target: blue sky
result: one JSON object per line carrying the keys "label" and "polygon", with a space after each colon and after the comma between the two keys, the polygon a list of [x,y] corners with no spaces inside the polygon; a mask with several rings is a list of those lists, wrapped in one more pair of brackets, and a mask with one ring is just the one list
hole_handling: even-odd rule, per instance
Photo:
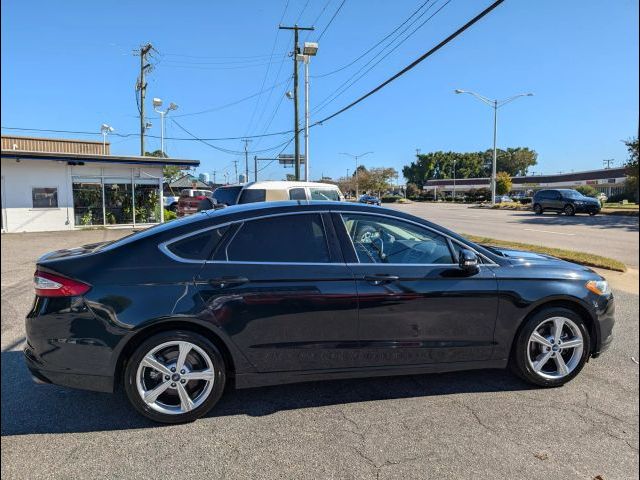
{"label": "blue sky", "polygon": [[[401,167],[414,159],[415,149],[473,151],[491,147],[492,123],[491,109],[467,95],[453,95],[454,88],[473,90],[486,96],[502,98],[521,92],[533,92],[535,96],[520,99],[500,111],[498,141],[500,147],[528,146],[539,153],[538,173],[601,168],[603,159],[613,159],[620,166],[627,156],[622,140],[638,134],[638,3],[634,0],[594,1],[508,0],[494,12],[416,68],[353,109],[311,131],[311,177],[344,175],[353,162],[338,152],[375,152],[362,159],[367,166]],[[199,115],[184,115],[225,105],[285,81],[291,76],[292,62],[286,54],[291,48],[292,32],[276,30],[279,22],[317,25],[309,40],[315,40],[343,0],[315,0],[106,2],[2,0],[1,101],[2,126],[99,132],[99,126],[106,121],[122,134],[139,131],[134,89],[140,60],[130,52],[148,40],[158,49],[157,64],[148,78],[147,109],[154,127],[148,133],[159,136],[160,122],[149,101],[157,96],[181,106],[169,115],[194,134],[204,138],[237,137],[292,129],[292,105],[282,85],[234,106]],[[347,0],[321,39],[318,55],[311,63],[311,75],[321,75],[363,58],[338,73],[311,80],[311,110],[366,64],[378,50],[362,58],[363,53],[404,21],[425,0]],[[432,0],[430,9],[407,33],[442,6],[440,12],[327,107],[312,116],[312,121],[334,112],[405,66],[492,2],[488,1]],[[243,156],[224,153],[196,141],[167,140],[166,149],[170,156],[201,159],[200,172],[233,172],[232,160],[243,160]],[[113,153],[139,154],[139,138],[111,137]],[[265,150],[289,139],[286,135],[252,140],[250,150]],[[273,163],[260,172],[261,178],[280,179],[289,171]],[[242,151],[242,141],[210,142],[227,150]],[[173,122],[167,121],[167,137],[188,137]],[[148,138],[148,150],[159,148],[159,139]],[[74,135],[30,133],[42,136],[68,136]]]}

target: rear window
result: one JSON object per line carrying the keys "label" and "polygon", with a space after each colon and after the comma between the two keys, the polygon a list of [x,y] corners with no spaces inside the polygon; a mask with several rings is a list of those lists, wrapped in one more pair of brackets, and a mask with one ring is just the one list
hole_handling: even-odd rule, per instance
{"label": "rear window", "polygon": [[266,189],[244,189],[241,194],[238,201],[239,204],[253,203],[258,202],[264,202],[266,199]]}
{"label": "rear window", "polygon": [[228,229],[228,226],[206,231],[199,234],[188,237],[169,244],[167,247],[171,252],[180,258],[194,260],[205,260],[209,259],[215,248],[219,243]]}
{"label": "rear window", "polygon": [[317,188],[310,187],[310,192],[311,200],[321,200],[336,201],[340,201],[340,197],[339,193],[337,189]]}
{"label": "rear window", "polygon": [[217,201],[219,203],[229,205],[236,205],[237,201],[238,194],[242,188],[242,186],[236,186],[232,187],[220,187],[214,191],[213,196]]}

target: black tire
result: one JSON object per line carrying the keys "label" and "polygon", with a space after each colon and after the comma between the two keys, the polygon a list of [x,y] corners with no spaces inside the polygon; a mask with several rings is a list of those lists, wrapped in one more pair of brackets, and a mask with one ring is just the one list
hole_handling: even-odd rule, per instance
{"label": "black tire", "polygon": [[535,204],[533,207],[534,213],[537,215],[542,215],[544,212],[540,204]]}
{"label": "black tire", "polygon": [[[226,381],[226,368],[223,357],[217,348],[211,341],[199,334],[186,330],[173,330],[156,334],[138,346],[127,361],[123,377],[124,389],[129,400],[135,409],[147,418],[160,423],[175,424],[191,422],[206,414],[219,400],[223,392]],[[146,354],[159,345],[173,341],[185,341],[197,346],[207,354],[213,365],[215,375],[211,389],[201,404],[192,410],[184,413],[162,413],[152,408],[141,398],[137,385],[137,374],[140,363]],[[167,388],[167,394],[171,393]]]}
{"label": "black tire", "polygon": [[572,205],[568,204],[564,206],[563,212],[568,216],[574,216],[576,212],[574,207]]}
{"label": "black tire", "polygon": [[591,216],[595,216],[597,213],[598,212],[590,211],[589,214]]}
{"label": "black tire", "polygon": [[[574,311],[564,307],[552,307],[543,309],[525,320],[525,322],[514,341],[510,362],[511,370],[524,380],[531,384],[542,387],[559,387],[570,381],[578,375],[591,354],[590,347],[591,343],[588,329],[583,318]],[[529,340],[534,330],[547,320],[554,317],[563,317],[571,320],[579,329],[583,339],[582,354],[575,368],[567,375],[561,378],[554,379],[544,378],[535,372],[528,359],[529,349]]]}

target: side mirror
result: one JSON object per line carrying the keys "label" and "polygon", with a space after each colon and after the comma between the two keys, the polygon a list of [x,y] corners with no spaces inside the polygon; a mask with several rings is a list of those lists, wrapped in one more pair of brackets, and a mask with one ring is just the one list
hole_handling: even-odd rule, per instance
{"label": "side mirror", "polygon": [[459,268],[466,273],[471,274],[479,272],[479,260],[477,256],[473,251],[465,249],[461,249],[459,253]]}

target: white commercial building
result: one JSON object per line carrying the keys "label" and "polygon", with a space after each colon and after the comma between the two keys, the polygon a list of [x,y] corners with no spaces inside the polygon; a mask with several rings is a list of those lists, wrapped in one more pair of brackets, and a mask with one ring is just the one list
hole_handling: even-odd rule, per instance
{"label": "white commercial building", "polygon": [[28,137],[2,137],[1,164],[1,178],[2,232],[21,232],[71,230],[76,228],[148,225],[163,221],[162,195],[163,177],[163,166],[197,167],[199,161],[167,158],[108,155],[108,144],[70,140],[36,139]]}

